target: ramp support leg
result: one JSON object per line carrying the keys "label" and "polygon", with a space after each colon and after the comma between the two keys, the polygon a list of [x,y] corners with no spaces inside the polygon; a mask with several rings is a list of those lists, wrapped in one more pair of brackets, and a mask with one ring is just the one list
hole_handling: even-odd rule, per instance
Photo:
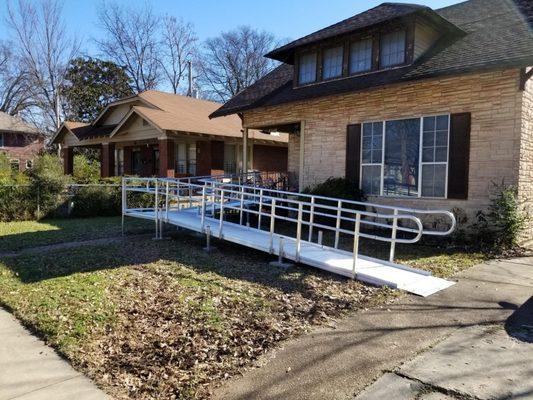
{"label": "ramp support leg", "polygon": [[294,265],[294,264],[288,262],[284,262],[283,259],[284,253],[283,238],[281,235],[279,238],[278,261],[273,261],[269,263],[272,267],[273,266],[286,269]]}

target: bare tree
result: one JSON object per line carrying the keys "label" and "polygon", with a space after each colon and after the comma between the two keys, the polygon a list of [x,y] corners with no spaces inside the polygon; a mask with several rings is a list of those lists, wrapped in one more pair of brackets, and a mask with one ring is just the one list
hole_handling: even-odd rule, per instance
{"label": "bare tree", "polygon": [[273,35],[263,31],[259,31],[247,26],[241,26],[235,30],[223,33],[218,37],[206,40],[198,63],[200,70],[199,80],[203,91],[208,97],[219,100],[226,101],[230,98],[256,81],[270,71],[276,65],[275,61],[263,57],[277,44]]}
{"label": "bare tree", "polygon": [[158,60],[159,45],[158,36],[158,26],[159,20],[153,13],[152,9],[147,5],[143,8],[136,9],[122,7],[115,3],[103,3],[98,13],[100,23],[106,34],[105,38],[97,41],[101,51],[108,59],[125,68],[133,83],[133,90],[137,93],[156,87],[159,79],[159,68],[160,64]]}
{"label": "bare tree", "polygon": [[181,82],[188,73],[188,61],[190,61],[196,52],[196,45],[197,39],[192,25],[183,21],[167,15],[164,19],[161,47],[162,56],[160,59],[160,64],[163,74],[174,93],[177,93]]}
{"label": "bare tree", "polygon": [[7,3],[8,14],[6,20],[8,26],[14,35],[14,41],[20,62],[29,80],[28,93],[31,93],[32,103],[40,114],[38,118],[44,126],[57,128],[59,124],[61,115],[59,100],[59,89],[64,82],[66,68],[69,62],[79,50],[79,43],[68,35],[62,19],[62,4],[56,0],[41,0],[37,1],[19,0],[14,6],[11,2]]}
{"label": "bare tree", "polygon": [[6,42],[0,42],[0,111],[7,113],[11,115],[16,115],[22,113],[33,105],[31,89],[28,73],[13,50],[14,44]]}

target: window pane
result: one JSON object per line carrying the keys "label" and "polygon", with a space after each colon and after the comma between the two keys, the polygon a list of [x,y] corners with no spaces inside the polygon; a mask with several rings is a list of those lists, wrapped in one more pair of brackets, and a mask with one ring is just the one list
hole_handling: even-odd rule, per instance
{"label": "window pane", "polygon": [[323,71],[323,79],[329,79],[340,76],[342,75],[343,53],[343,47],[342,46],[338,47],[332,48],[324,50]]}
{"label": "window pane", "polygon": [[437,131],[435,135],[436,135],[435,145],[438,146],[447,146],[448,144],[448,132],[446,131]]}
{"label": "window pane", "polygon": [[383,146],[382,137],[383,134],[382,129],[382,122],[379,123],[367,123],[363,124],[363,129],[362,148],[363,152],[362,157],[362,163],[365,164],[382,164],[382,144]]}
{"label": "window pane", "polygon": [[435,162],[447,162],[447,155],[448,151],[447,147],[436,147],[435,152]]}
{"label": "window pane", "polygon": [[299,83],[302,84],[308,83],[316,81],[316,53],[311,53],[300,56],[299,73]]}
{"label": "window pane", "polygon": [[405,62],[405,44],[406,34],[405,30],[402,30],[383,35],[381,41],[381,48],[380,61],[381,67],[388,67],[397,65],[401,64]]}
{"label": "window pane", "polygon": [[418,196],[419,156],[420,126],[420,119],[416,119],[411,119],[392,121],[386,122],[385,151],[384,186],[384,194],[395,196]]}
{"label": "window pane", "polygon": [[445,197],[446,171],[446,164],[430,164],[428,165],[423,165],[422,170],[422,196],[429,197]]}
{"label": "window pane", "polygon": [[366,195],[380,195],[381,177],[381,165],[373,165],[369,166],[362,166],[362,189]]}
{"label": "window pane", "polygon": [[436,130],[448,130],[448,115],[441,115],[443,116],[438,116],[436,117],[437,121],[436,126]]}
{"label": "window pane", "polygon": [[435,135],[434,131],[424,131],[423,134],[423,146],[427,147],[431,146],[431,147],[435,145]]}
{"label": "window pane", "polygon": [[425,117],[424,119],[423,128],[424,132],[433,132],[435,129],[435,122],[436,118],[434,117]]}
{"label": "window pane", "polygon": [[425,162],[433,162],[434,160],[434,147],[424,147],[422,153],[422,161]]}
{"label": "window pane", "polygon": [[367,71],[371,70],[372,60],[372,39],[367,39],[352,43],[350,50],[350,74]]}

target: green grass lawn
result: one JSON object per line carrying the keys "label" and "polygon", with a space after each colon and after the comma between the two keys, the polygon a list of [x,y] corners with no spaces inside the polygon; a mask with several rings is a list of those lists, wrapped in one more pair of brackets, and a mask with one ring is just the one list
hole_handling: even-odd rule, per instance
{"label": "green grass lawn", "polygon": [[[5,252],[15,252],[25,248],[41,246],[73,241],[79,241],[112,237],[121,235],[121,217],[98,217],[96,218],[73,218],[53,219],[34,221],[0,222],[0,253]],[[127,233],[135,233],[150,232],[154,225],[148,221],[136,219],[127,219]]]}
{"label": "green grass lawn", "polygon": [[[315,325],[330,324],[347,313],[392,301],[399,293],[382,287],[377,288],[300,265],[286,270],[267,266],[271,257],[263,253],[227,243],[214,243],[219,249],[210,255],[202,251],[203,239],[181,233],[171,240],[155,241],[134,235],[123,243],[100,246],[88,246],[33,255],[0,258],[0,303],[9,309],[22,321],[68,358],[74,366],[85,373],[115,398],[130,399],[207,398],[212,387],[254,363],[264,353],[284,340],[300,334]],[[445,276],[482,261],[482,254],[440,249],[430,246],[398,246],[398,259]],[[96,226],[110,234],[121,227],[118,219],[110,218],[61,225],[61,240],[69,241],[89,238],[80,223],[103,235]],[[12,236],[25,235],[24,226],[29,226],[33,235],[39,235],[33,224],[20,223],[9,228]],[[43,230],[42,235],[51,235],[51,230]]]}

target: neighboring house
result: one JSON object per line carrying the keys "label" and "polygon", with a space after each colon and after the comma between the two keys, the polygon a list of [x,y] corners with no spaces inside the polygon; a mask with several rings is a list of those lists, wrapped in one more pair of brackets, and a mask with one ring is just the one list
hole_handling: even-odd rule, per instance
{"label": "neighboring house", "polygon": [[34,127],[26,123],[19,118],[0,111],[0,152],[6,154],[9,158],[12,168],[19,171],[23,171],[32,167],[34,158],[44,149],[44,136]]}
{"label": "neighboring house", "polygon": [[[150,90],[109,104],[91,124],[67,121],[63,123],[51,141],[61,146],[64,161],[65,173],[72,174],[73,164],[73,150],[77,147],[99,148],[101,156],[101,176],[106,177],[116,175],[158,176],[173,177],[234,173],[242,169],[242,122],[238,116],[230,116],[211,121],[208,116],[221,106],[217,103],[153,90]],[[254,131],[251,135],[252,139],[248,146],[248,170],[258,170],[264,172],[285,172],[287,168],[287,143],[288,139],[286,134],[274,135]]]}
{"label": "neighboring house", "polygon": [[282,62],[281,66],[233,98],[210,117],[218,117],[237,113],[242,115],[245,129],[275,130],[289,133],[288,171],[297,179],[300,188],[323,181],[331,176],[347,177],[364,190],[371,201],[417,207],[462,209],[472,216],[476,211],[487,208],[492,182],[517,185],[521,199],[533,204],[533,80],[533,38],[532,29],[533,2],[514,0],[472,0],[436,10],[424,6],[401,3],[386,3],[294,41],[271,52],[265,56]]}

